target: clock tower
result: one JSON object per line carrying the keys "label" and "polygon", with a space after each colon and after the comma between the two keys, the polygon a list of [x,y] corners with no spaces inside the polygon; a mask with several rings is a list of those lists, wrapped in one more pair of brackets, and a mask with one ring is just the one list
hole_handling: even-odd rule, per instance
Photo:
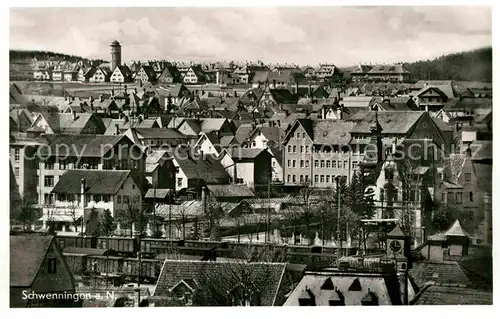
{"label": "clock tower", "polygon": [[396,225],[392,231],[387,234],[387,248],[386,253],[388,258],[396,261],[398,269],[407,269],[411,268],[410,257],[411,257],[410,242],[410,237],[405,234],[398,224]]}

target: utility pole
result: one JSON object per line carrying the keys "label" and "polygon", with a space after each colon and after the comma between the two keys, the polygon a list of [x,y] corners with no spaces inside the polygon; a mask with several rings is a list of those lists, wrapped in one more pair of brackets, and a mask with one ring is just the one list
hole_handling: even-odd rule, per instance
{"label": "utility pole", "polygon": [[172,196],[169,196],[169,238],[171,242],[172,236],[172,226],[171,228],[172,224],[171,213],[172,200]]}
{"label": "utility pole", "polygon": [[269,226],[270,220],[270,182],[271,182],[269,177],[268,184],[267,194],[268,199],[267,208],[266,227],[266,238],[265,242],[267,243],[269,241],[270,243],[270,224]]}
{"label": "utility pole", "polygon": [[[339,185],[340,179],[338,175],[336,178],[336,182],[337,200],[337,239],[337,245],[340,245],[340,201],[340,189]],[[337,248],[337,252],[340,257],[341,254],[341,252],[338,246]]]}
{"label": "utility pole", "polygon": [[156,232],[156,182],[154,183],[153,196],[153,237],[155,236]]}
{"label": "utility pole", "polygon": [[142,255],[141,252],[140,248],[141,246],[141,237],[139,237],[139,242],[138,261],[138,273],[137,292],[137,307],[139,307],[140,301],[140,286],[142,266],[141,255]]}

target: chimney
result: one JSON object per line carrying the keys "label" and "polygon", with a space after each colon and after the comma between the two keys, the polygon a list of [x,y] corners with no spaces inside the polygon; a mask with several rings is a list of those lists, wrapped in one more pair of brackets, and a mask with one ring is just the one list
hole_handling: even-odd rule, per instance
{"label": "chimney", "polygon": [[203,216],[205,216],[207,207],[206,206],[206,187],[204,186],[202,186],[201,191],[201,198],[202,204]]}
{"label": "chimney", "polygon": [[86,181],[85,179],[81,179],[81,190],[80,194],[81,196],[80,202],[81,200],[81,208],[84,209],[85,207],[85,195],[86,185]]}
{"label": "chimney", "polygon": [[485,193],[484,198],[485,209],[484,214],[484,228],[485,226],[484,233],[484,243],[488,244],[492,244],[492,226],[491,222],[492,218],[492,209],[491,194],[489,193]]}

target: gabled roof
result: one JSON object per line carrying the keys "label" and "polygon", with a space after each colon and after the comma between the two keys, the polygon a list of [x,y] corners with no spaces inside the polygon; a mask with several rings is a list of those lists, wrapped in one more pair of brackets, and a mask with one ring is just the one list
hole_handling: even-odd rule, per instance
{"label": "gabled roof", "polygon": [[234,148],[230,148],[226,149],[227,154],[234,160],[254,159],[258,156],[263,152],[267,152],[267,149],[250,148],[232,147]]}
{"label": "gabled roof", "polygon": [[297,102],[296,98],[289,90],[285,89],[271,89],[269,90],[274,100],[279,104],[293,104]]}
{"label": "gabled roof", "polygon": [[253,197],[255,196],[251,189],[244,185],[207,185],[208,189],[213,196],[217,198],[222,197]]}
{"label": "gabled roof", "polygon": [[140,72],[141,68],[143,70],[147,77],[148,78],[147,81],[155,81],[156,79],[156,73],[152,67],[148,65],[142,65],[139,70],[138,72]]}
{"label": "gabled roof", "polygon": [[219,131],[222,127],[227,121],[227,119],[223,118],[205,118],[201,120],[201,128],[200,126],[201,131],[207,133],[215,131]]}
{"label": "gabled roof", "polygon": [[239,101],[244,105],[250,105],[250,104],[258,102],[262,97],[264,93],[264,89],[259,87],[260,88],[254,88],[250,89],[247,91],[241,96]]}
{"label": "gabled roof", "polygon": [[457,220],[455,220],[455,221],[451,227],[443,234],[446,236],[465,237],[469,237],[463,229],[459,221]]}
{"label": "gabled roof", "polygon": [[163,158],[167,158],[168,156],[167,151],[165,150],[152,150],[148,155],[146,159],[146,164],[156,164]]}
{"label": "gabled roof", "polygon": [[462,287],[442,285],[431,285],[425,287],[412,304],[415,305],[440,305],[493,305],[493,295],[491,291],[488,291],[476,289],[472,289],[468,287]]}
{"label": "gabled roof", "polygon": [[[86,157],[103,157],[110,148],[122,141],[126,141],[132,143],[128,137],[124,136],[98,135],[72,135],[57,134],[53,135],[46,135],[45,137],[48,147],[40,149],[40,155],[42,156],[51,155],[79,157],[77,156]],[[62,147],[62,145],[71,146],[69,147]]]}
{"label": "gabled roof", "polygon": [[144,128],[136,127],[134,128],[130,128],[133,130],[143,138],[148,139],[160,138],[161,139],[178,139],[183,140],[187,137],[176,129],[168,128]]}
{"label": "gabled roof", "polygon": [[412,89],[415,90],[419,90],[419,91],[426,87],[434,87],[438,88],[450,99],[457,97],[457,93],[455,89],[454,90],[454,85],[453,81],[439,81],[441,80],[435,81],[433,80],[429,81],[423,80],[419,81],[413,85]]}
{"label": "gabled roof", "polygon": [[[245,281],[253,282],[254,286],[260,290],[261,294],[261,306],[273,306],[277,297],[283,279],[283,275],[287,265],[283,263],[263,263],[259,262],[253,263],[240,262],[194,261],[170,260],[165,260],[155,289],[154,296],[169,296],[169,289],[175,286],[180,280],[193,279],[199,284],[199,289],[203,289],[204,283],[213,281],[218,282],[222,291],[230,291],[236,287],[241,281]],[[248,276],[243,279],[242,276]]]}
{"label": "gabled roof", "polygon": [[242,143],[248,139],[246,138],[249,138],[251,133],[254,131],[254,125],[252,124],[243,124],[239,126],[235,133],[235,138],[238,143]]}
{"label": "gabled roof", "polygon": [[59,177],[59,180],[53,189],[51,193],[68,194],[80,194],[81,190],[81,180],[85,178],[86,187],[85,194],[102,194],[113,195],[117,193],[121,186],[125,181],[131,175],[129,170],[67,170],[63,175]]}
{"label": "gabled roof", "polygon": [[229,176],[220,161],[219,161],[207,155],[205,159],[200,158],[195,158],[179,152],[175,152],[173,155],[177,163],[188,179],[195,179],[204,180],[205,183],[210,184],[224,184],[229,182]]}
{"label": "gabled roof", "polygon": [[105,128],[103,123],[98,117],[91,113],[77,113],[74,115],[71,113],[61,113],[47,112],[43,112],[38,116],[43,117],[54,133],[72,133],[76,134],[80,133],[91,120],[96,122],[96,124],[101,133],[105,133]]}
{"label": "gabled roof", "polygon": [[314,144],[327,145],[345,145],[350,142],[351,136],[350,132],[356,124],[355,122],[350,122],[342,120],[326,119],[323,119],[314,121],[313,128],[313,138]]}
{"label": "gabled roof", "polygon": [[53,241],[54,236],[25,235],[10,236],[10,286],[11,287],[30,287],[33,283],[45,258],[49,248]]}
{"label": "gabled roof", "polygon": [[[410,130],[426,112],[420,111],[386,111],[384,112],[378,112],[378,120],[382,128],[382,134],[407,134]],[[350,117],[350,120],[357,120],[361,119],[352,129],[351,133],[371,133],[370,128],[375,120],[375,112],[369,112],[365,113],[359,113],[360,118],[358,118],[358,113],[356,113]]]}
{"label": "gabled roof", "polygon": [[408,71],[404,69],[403,65],[399,64],[395,64],[397,65],[376,65],[372,66],[370,70],[366,73],[371,74],[400,74],[409,73]]}

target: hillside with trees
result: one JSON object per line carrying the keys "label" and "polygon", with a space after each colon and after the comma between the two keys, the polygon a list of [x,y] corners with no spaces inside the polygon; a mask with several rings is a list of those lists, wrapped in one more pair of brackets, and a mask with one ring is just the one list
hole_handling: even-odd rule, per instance
{"label": "hillside with trees", "polygon": [[9,58],[10,62],[25,61],[33,59],[35,56],[39,60],[47,60],[51,59],[58,60],[62,60],[72,62],[77,62],[82,60],[87,61],[95,61],[99,63],[103,63],[107,61],[101,59],[93,60],[87,59],[79,56],[57,53],[49,51],[27,50],[9,50]]}
{"label": "hillside with trees", "polygon": [[466,81],[473,81],[492,82],[492,48],[488,47],[466,52],[462,52],[446,55],[430,60],[413,62],[404,64],[405,68],[409,71],[413,80],[443,80]]}

